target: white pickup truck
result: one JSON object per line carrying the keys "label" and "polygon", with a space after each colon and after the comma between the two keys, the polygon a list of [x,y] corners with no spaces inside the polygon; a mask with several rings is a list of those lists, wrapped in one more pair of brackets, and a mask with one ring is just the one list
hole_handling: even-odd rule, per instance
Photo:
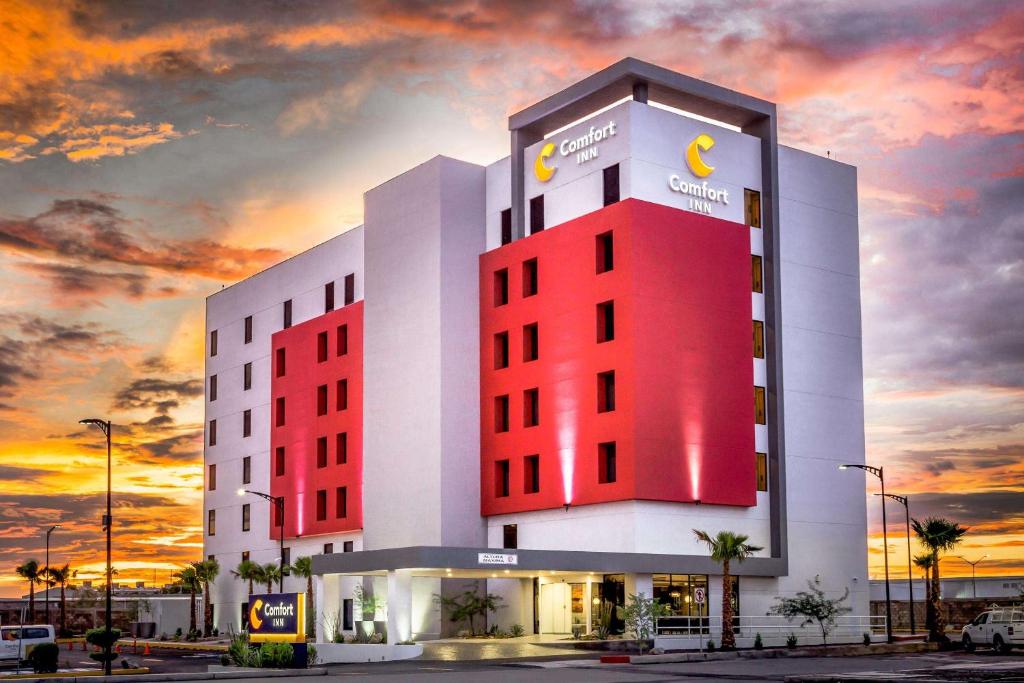
{"label": "white pickup truck", "polygon": [[33,648],[38,644],[55,642],[54,626],[48,625],[34,625],[18,626],[0,626],[0,661],[23,661],[27,660]]}
{"label": "white pickup truck", "polygon": [[1024,607],[1019,606],[1009,607],[993,607],[980,614],[962,629],[962,643],[965,650],[971,652],[978,646],[990,646],[998,653],[1005,653],[1014,647],[1024,647]]}

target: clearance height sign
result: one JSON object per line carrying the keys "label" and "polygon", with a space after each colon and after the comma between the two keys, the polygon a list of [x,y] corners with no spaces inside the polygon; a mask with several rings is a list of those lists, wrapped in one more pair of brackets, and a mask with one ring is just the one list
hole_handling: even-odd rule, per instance
{"label": "clearance height sign", "polygon": [[298,643],[305,642],[306,637],[305,628],[305,593],[285,593],[283,594],[254,594],[249,597],[249,633],[251,642],[289,642]]}

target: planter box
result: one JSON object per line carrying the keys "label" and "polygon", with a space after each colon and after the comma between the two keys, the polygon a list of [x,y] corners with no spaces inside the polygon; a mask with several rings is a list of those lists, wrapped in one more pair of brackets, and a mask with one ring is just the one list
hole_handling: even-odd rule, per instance
{"label": "planter box", "polygon": [[415,658],[422,654],[424,647],[420,644],[358,644],[322,643],[318,642],[313,644],[316,648],[318,664],[347,663],[358,663],[401,660]]}

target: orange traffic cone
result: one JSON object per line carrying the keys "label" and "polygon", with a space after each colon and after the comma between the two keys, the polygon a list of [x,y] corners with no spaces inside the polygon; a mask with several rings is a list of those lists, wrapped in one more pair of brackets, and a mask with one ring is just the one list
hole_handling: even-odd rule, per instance
{"label": "orange traffic cone", "polygon": [[120,654],[121,652],[121,647],[120,643],[117,643],[115,646],[114,651],[115,653]]}
{"label": "orange traffic cone", "polygon": [[149,642],[145,642],[143,655],[145,656],[149,656],[151,654]]}

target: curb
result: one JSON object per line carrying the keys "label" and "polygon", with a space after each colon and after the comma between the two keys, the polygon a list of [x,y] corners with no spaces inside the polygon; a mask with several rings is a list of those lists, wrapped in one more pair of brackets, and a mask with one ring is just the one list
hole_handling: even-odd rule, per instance
{"label": "curb", "polygon": [[254,669],[250,671],[235,671],[145,674],[130,673],[110,676],[94,675],[56,676],[44,677],[35,673],[29,677],[16,679],[20,682],[59,683],[99,683],[107,681],[121,683],[141,683],[163,681],[187,681],[276,678],[307,676],[322,676],[327,674],[326,669],[319,668],[315,669]]}
{"label": "curb", "polygon": [[908,643],[880,644],[866,647],[862,645],[853,646],[839,645],[828,647],[809,647],[793,649],[779,648],[760,650],[744,650],[729,652],[699,653],[678,653],[655,655],[630,655],[629,664],[637,665],[747,659],[803,658],[808,657],[852,657],[885,654],[903,654],[934,651],[939,649],[936,643],[915,642]]}

